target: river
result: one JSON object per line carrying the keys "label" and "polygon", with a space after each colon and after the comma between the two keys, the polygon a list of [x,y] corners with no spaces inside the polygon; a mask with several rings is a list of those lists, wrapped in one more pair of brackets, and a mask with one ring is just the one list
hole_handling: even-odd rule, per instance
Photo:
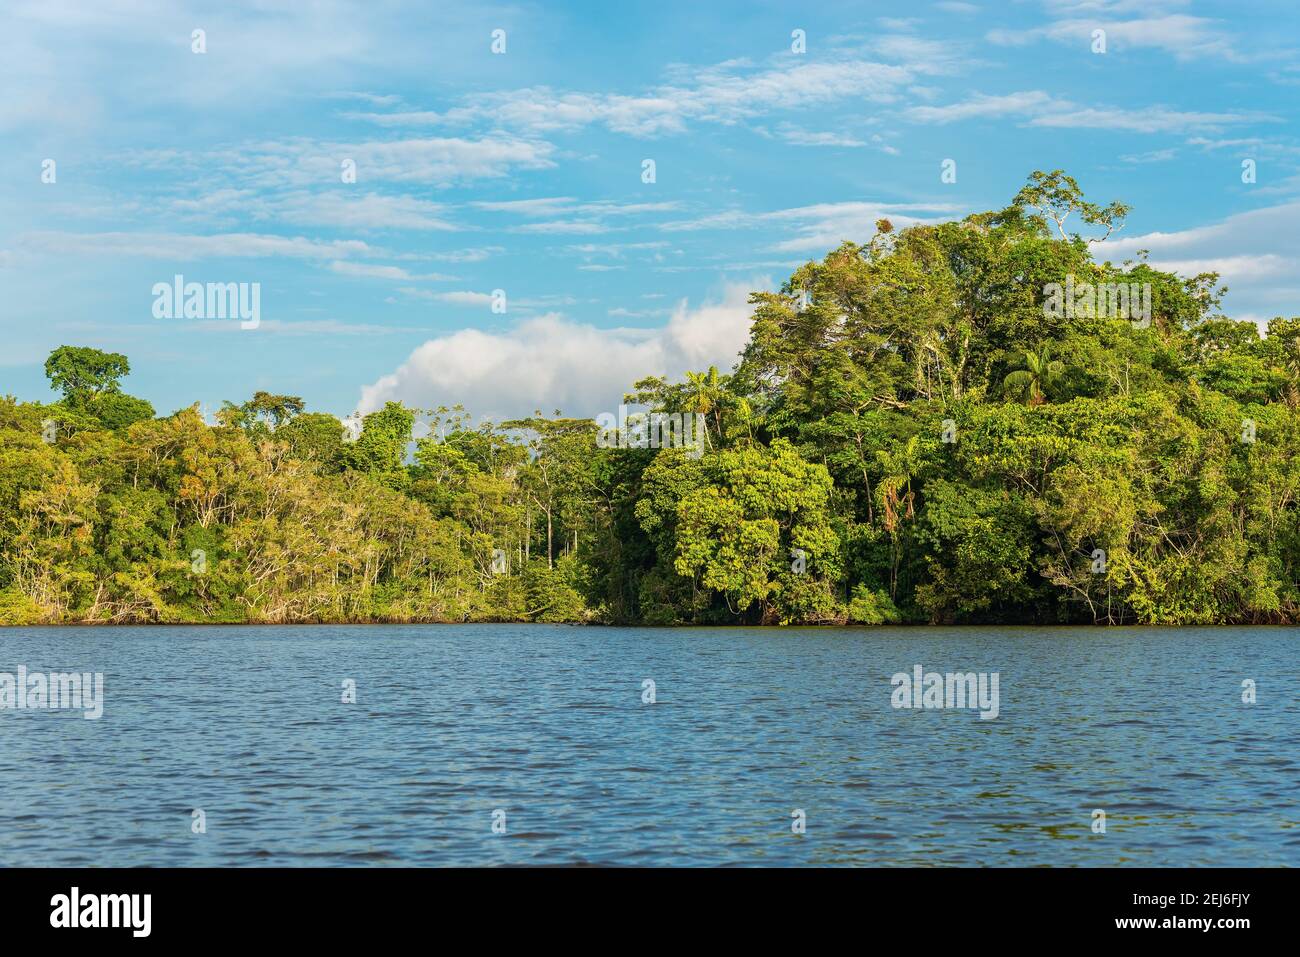
{"label": "river", "polygon": [[[89,721],[78,710],[0,709],[0,865],[165,865],[901,865],[1300,865],[1300,676],[1297,628],[1126,628],[660,629],[519,625],[389,626],[0,628],[0,671],[103,673],[102,717]],[[998,674],[997,716],[970,707],[899,708],[891,676],[922,671]],[[1247,680],[1254,682],[1256,703],[1242,702]]]}

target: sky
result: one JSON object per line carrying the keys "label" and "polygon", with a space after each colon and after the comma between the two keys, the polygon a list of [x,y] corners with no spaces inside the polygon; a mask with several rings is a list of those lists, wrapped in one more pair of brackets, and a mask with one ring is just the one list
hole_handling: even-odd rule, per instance
{"label": "sky", "polygon": [[[1294,123],[1300,98],[1300,6],[1291,1],[1061,0],[1006,2],[614,3],[188,2],[153,0],[0,0],[0,394],[50,401],[43,359],[64,343],[126,353],[133,369],[124,387],[166,414],[199,401],[207,411],[262,390],[303,396],[309,408],[342,416],[397,400],[421,409],[460,402],[477,415],[611,413],[637,378],[733,364],[748,334],[749,292],[777,288],[796,267],[847,240],[866,242],[882,215],[901,226],[1005,207],[1032,170],[1066,169],[1095,203],[1123,200],[1134,210],[1100,252],[1117,263],[1146,248],[1153,263],[1188,274],[1218,269],[1229,289],[1224,312],[1256,322],[1300,313],[1300,146]],[[257,283],[261,318],[255,329],[225,317],[156,317],[154,284]]]}

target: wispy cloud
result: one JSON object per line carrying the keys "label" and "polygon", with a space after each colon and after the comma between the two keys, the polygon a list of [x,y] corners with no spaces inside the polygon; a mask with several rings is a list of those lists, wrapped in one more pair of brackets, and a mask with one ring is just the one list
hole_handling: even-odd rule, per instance
{"label": "wispy cloud", "polygon": [[1158,106],[1129,107],[1085,106],[1040,90],[1030,90],[1001,95],[975,94],[963,101],[943,106],[917,106],[904,111],[907,118],[919,123],[944,124],[976,118],[1011,118],[1020,120],[1031,126],[1092,129],[1107,129],[1146,133],[1183,133],[1199,130],[1212,130],[1236,124],[1278,122],[1281,118],[1257,112],[1241,113],[1188,111]]}
{"label": "wispy cloud", "polygon": [[800,146],[821,147],[856,148],[867,146],[865,141],[849,135],[832,131],[809,131],[790,126],[784,126],[778,129],[778,134],[785,142]]}
{"label": "wispy cloud", "polygon": [[423,126],[470,127],[489,122],[500,128],[537,134],[574,131],[596,124],[618,133],[644,138],[684,132],[692,121],[731,124],[773,112],[801,110],[851,100],[887,102],[919,74],[950,70],[950,54],[942,44],[899,38],[887,52],[905,62],[899,65],[846,56],[836,60],[805,60],[790,58],[759,68],[738,60],[705,68],[679,69],[672,81],[639,94],[568,92],[542,86],[475,95],[459,106],[443,111],[352,112],[346,116],[384,126],[406,128]]}
{"label": "wispy cloud", "polygon": [[1166,162],[1175,158],[1178,152],[1176,148],[1167,148],[1132,154],[1124,154],[1120,156],[1121,161],[1131,164],[1140,164]]}
{"label": "wispy cloud", "polygon": [[352,230],[420,230],[453,231],[460,228],[447,219],[448,208],[442,204],[407,196],[385,195],[373,192],[352,196],[338,189],[325,192],[300,191],[276,198],[256,208],[256,214],[292,225],[325,227]]}
{"label": "wispy cloud", "polygon": [[897,228],[932,220],[957,213],[958,207],[948,204],[891,204],[849,201],[837,203],[825,203],[768,212],[753,213],[742,210],[730,210],[694,219],[664,224],[663,229],[674,232],[687,232],[703,230],[731,230],[762,226],[769,230],[784,228],[793,233],[768,247],[776,252],[825,252],[845,241],[864,242],[875,234],[878,219],[889,219]]}
{"label": "wispy cloud", "polygon": [[463,306],[489,307],[493,301],[491,293],[471,291],[467,290],[443,292],[435,292],[427,289],[415,287],[402,287],[398,291],[411,298],[422,299]]}
{"label": "wispy cloud", "polygon": [[51,231],[26,233],[20,240],[20,247],[37,253],[86,256],[131,257],[160,260],[196,260],[210,258],[253,257],[279,257],[314,260],[333,260],[353,255],[364,257],[374,255],[377,251],[363,241],[355,240],[322,241],[305,238],[248,233],[233,233],[210,235],[192,235],[173,233],[119,232],[77,233]]}
{"label": "wispy cloud", "polygon": [[1099,3],[1097,15],[1084,18],[1065,18],[1045,26],[1023,29],[993,29],[986,34],[988,40],[994,44],[1019,46],[1045,39],[1055,42],[1076,45],[1081,50],[1089,50],[1094,30],[1104,30],[1107,53],[1121,53],[1128,49],[1159,49],[1181,60],[1216,57],[1237,61],[1247,59],[1236,50],[1231,36],[1221,28],[1219,22],[1205,18],[1180,14],[1171,14],[1122,20],[1111,19]]}
{"label": "wispy cloud", "polygon": [[472,204],[475,208],[491,213],[508,214],[529,219],[545,217],[541,222],[514,223],[505,227],[510,233],[545,235],[594,235],[606,233],[622,227],[612,226],[609,221],[678,210],[682,204],[675,201],[640,203],[623,203],[612,201],[597,201],[581,202],[569,197],[542,197],[528,199],[497,201],[478,201]]}
{"label": "wispy cloud", "polygon": [[406,281],[424,280],[433,281],[453,281],[456,277],[436,273],[422,274],[413,274],[399,266],[341,261],[335,261],[330,264],[331,271],[346,276]]}
{"label": "wispy cloud", "polygon": [[1300,282],[1300,234],[1294,226],[1300,217],[1300,201],[1293,201],[1233,215],[1210,225],[1171,232],[1156,231],[1105,242],[1104,253],[1113,260],[1145,248],[1153,265],[1188,275],[1210,271],[1219,272],[1230,291],[1225,305],[1230,313],[1268,318],[1277,315],[1293,315]]}

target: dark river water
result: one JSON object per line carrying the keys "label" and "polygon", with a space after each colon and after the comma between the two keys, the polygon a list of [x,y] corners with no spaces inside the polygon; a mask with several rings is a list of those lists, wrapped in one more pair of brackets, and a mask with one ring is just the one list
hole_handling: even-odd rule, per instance
{"label": "dark river water", "polygon": [[[588,863],[610,865],[1300,865],[1300,629],[662,629],[476,625],[462,626],[197,627],[0,629],[0,672],[102,672],[103,717],[87,721],[78,710],[0,709],[0,865],[468,865]],[[988,720],[971,708],[895,708],[891,675],[924,671],[998,673],[998,714]],[[1255,682],[1256,704],[1242,703],[1245,680]],[[355,682],[355,703],[342,702],[346,680]],[[1094,832],[1094,812],[1105,812],[1105,833]]]}

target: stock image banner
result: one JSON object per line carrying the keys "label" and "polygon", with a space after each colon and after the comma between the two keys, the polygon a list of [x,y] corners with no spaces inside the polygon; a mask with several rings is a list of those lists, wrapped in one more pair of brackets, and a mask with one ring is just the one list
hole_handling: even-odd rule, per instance
{"label": "stock image banner", "polygon": [[472,0],[0,0],[0,830],[0,914],[7,940],[160,942],[274,940],[343,945],[405,936],[438,918],[480,934],[648,933],[671,917],[736,933],[805,925],[946,946],[985,926],[999,943],[1060,937],[1249,943],[1287,927],[1300,857],[1300,83],[1300,11],[1291,0],[870,0],[619,3]]}

